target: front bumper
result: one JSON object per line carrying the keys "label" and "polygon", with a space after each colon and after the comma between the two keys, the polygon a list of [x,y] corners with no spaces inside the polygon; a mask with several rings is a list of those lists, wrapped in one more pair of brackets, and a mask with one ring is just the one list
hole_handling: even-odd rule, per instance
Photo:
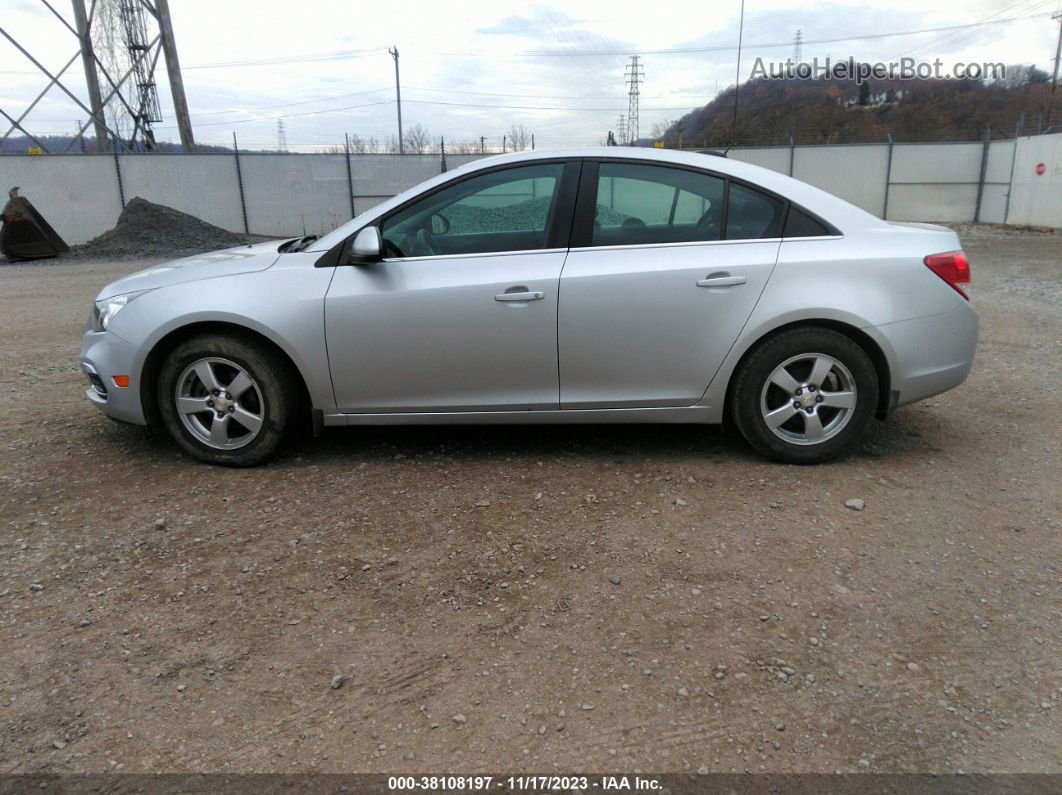
{"label": "front bumper", "polygon": [[[136,347],[111,332],[99,332],[87,331],[84,336],[79,363],[89,382],[85,397],[110,418],[125,422],[140,425],[147,425],[143,410],[138,373],[135,368]],[[126,375],[129,379],[128,387],[118,387],[113,378],[117,375]]]}

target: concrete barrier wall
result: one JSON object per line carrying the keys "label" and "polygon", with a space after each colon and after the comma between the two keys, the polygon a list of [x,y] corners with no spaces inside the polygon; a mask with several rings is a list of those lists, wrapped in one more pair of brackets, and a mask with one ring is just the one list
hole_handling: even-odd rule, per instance
{"label": "concrete barrier wall", "polygon": [[[886,183],[888,187],[887,219],[902,221],[961,222],[1007,223],[1062,228],[1062,133],[989,143],[986,156],[984,142],[932,144],[894,143],[890,166],[888,144],[796,147],[793,152],[793,176],[842,197],[880,217],[884,211]],[[732,149],[730,157],[789,174],[789,147]],[[1036,166],[1043,163],[1044,175],[1036,174]],[[979,216],[977,212],[979,186],[981,195]],[[982,157],[986,169],[981,183]]]}
{"label": "concrete barrier wall", "polygon": [[958,143],[954,144],[894,144],[890,183],[889,220],[962,222],[972,220],[975,216],[983,143]]}
{"label": "concrete barrier wall", "polygon": [[[244,211],[250,233],[272,236],[324,234],[351,219],[352,189],[354,210],[359,214],[380,202],[442,172],[439,155],[351,155],[349,180],[345,154],[239,154],[242,193],[233,154],[153,154],[107,155],[7,155],[0,157],[0,191],[17,185],[69,245],[82,244],[114,226],[125,202],[136,196],[186,212],[230,231],[245,232]],[[446,155],[448,170],[478,158],[474,155]]]}
{"label": "concrete barrier wall", "polygon": [[[235,163],[231,156],[214,154],[132,154],[118,156],[125,200],[138,197],[194,215],[230,231],[240,232],[244,231]],[[100,232],[112,227],[115,219],[111,218]]]}
{"label": "concrete barrier wall", "polygon": [[22,156],[0,156],[0,201],[5,201],[10,187],[21,186],[21,195],[27,197],[62,238],[71,245],[84,242],[112,227],[122,208],[113,158],[109,156],[76,155]]}
{"label": "concrete barrier wall", "polygon": [[796,150],[793,176],[836,195],[875,215],[881,216],[884,207],[886,174],[888,159],[888,147],[879,145],[801,147]]}
{"label": "concrete barrier wall", "polygon": [[1019,139],[1016,147],[1011,194],[1007,223],[1025,225],[1052,226],[1057,227],[1062,226],[1059,207],[1062,202],[1062,134]]}
{"label": "concrete barrier wall", "polygon": [[727,155],[733,159],[767,168],[785,174],[789,174],[791,151],[789,147],[766,147],[762,148],[742,149],[731,150]]}
{"label": "concrete barrier wall", "polygon": [[320,235],[332,230],[352,217],[345,156],[328,154],[254,154],[241,156],[240,160],[249,229],[254,234],[278,236],[291,235]]}
{"label": "concrete barrier wall", "polygon": [[1010,173],[1015,147],[1015,141],[997,141],[989,144],[988,158],[986,166],[985,183],[983,191],[980,220],[987,223],[1005,223],[1007,197],[1010,189]]}
{"label": "concrete barrier wall", "polygon": [[[244,232],[244,209],[251,233],[280,236],[325,233],[351,218],[351,203],[358,214],[442,171],[439,155],[351,155],[349,177],[343,154],[241,154],[242,198],[233,154],[191,154],[63,155],[7,155],[0,157],[0,191],[18,185],[68,243],[80,244],[112,227],[121,211],[118,172],[126,201],[137,196],[187,212],[231,231]],[[792,163],[793,176],[825,189],[880,217],[886,210],[889,221],[970,222],[976,218],[979,188],[981,222],[1062,227],[1062,133],[989,143],[988,147],[979,142],[940,144],[893,144],[891,154],[889,144],[732,149],[729,157],[788,174]],[[446,155],[447,170],[477,159],[478,155]]]}

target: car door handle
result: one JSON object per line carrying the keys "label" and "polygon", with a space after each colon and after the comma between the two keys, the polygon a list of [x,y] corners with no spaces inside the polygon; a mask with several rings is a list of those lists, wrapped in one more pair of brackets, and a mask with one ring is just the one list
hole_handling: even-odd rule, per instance
{"label": "car door handle", "polygon": [[525,302],[544,299],[544,292],[540,291],[525,291],[523,292],[511,292],[495,295],[495,300],[501,302]]}
{"label": "car door handle", "polygon": [[697,286],[702,287],[727,287],[745,284],[748,280],[743,276],[712,276],[697,281]]}

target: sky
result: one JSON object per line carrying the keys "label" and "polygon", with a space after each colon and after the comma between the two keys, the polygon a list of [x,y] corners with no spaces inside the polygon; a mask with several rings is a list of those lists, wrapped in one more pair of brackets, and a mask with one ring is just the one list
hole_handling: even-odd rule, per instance
{"label": "sky", "polygon": [[[450,141],[484,138],[496,146],[509,125],[522,124],[535,135],[537,148],[599,144],[628,108],[624,72],[632,54],[639,54],[645,72],[640,94],[640,133],[703,105],[735,82],[741,0],[678,2],[567,0],[541,4],[500,0],[489,2],[353,2],[249,0],[170,0],[175,34],[196,142],[230,144],[235,131],[243,148],[273,148],[277,140],[277,118],[282,116],[289,149],[308,151],[343,142],[345,133],[381,139],[396,132],[394,64],[387,48],[399,48],[404,127],[418,123]],[[831,0],[815,4],[778,0],[745,0],[741,80],[747,80],[756,58],[781,61],[792,55],[795,32],[803,31],[803,60],[826,57],[888,62],[909,55],[924,60],[1030,63],[1053,70],[1060,0],[889,0]],[[77,52],[76,39],[40,0],[1,0],[0,26],[54,74]],[[17,117],[48,81],[6,38],[0,37],[0,109]],[[69,133],[88,116],[55,87],[23,123],[35,134]],[[178,140],[168,82],[161,62],[157,71],[163,121],[155,126],[158,140]],[[63,82],[84,101],[84,79],[79,59],[68,70]],[[72,22],[69,2],[58,1],[50,5]]]}

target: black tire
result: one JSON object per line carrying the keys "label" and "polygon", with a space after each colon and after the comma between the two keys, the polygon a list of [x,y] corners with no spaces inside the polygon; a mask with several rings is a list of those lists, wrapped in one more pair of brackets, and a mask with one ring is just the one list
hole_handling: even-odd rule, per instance
{"label": "black tire", "polygon": [[[255,466],[269,460],[284,443],[293,424],[300,397],[297,380],[289,365],[273,352],[249,339],[227,334],[203,334],[179,343],[167,356],[160,370],[156,395],[159,414],[168,433],[185,452],[202,461],[214,464],[243,467]],[[244,440],[251,431],[237,423],[230,429],[238,434],[230,443],[241,445],[232,449],[219,449],[202,440],[186,424],[177,408],[177,390],[183,374],[196,363],[212,359],[212,368],[217,370],[217,385],[225,384],[226,373],[239,372],[223,364],[228,362],[243,370],[253,380],[253,390],[247,399],[250,410],[257,414],[260,424],[248,442]],[[214,423],[215,411],[210,410],[193,416],[189,423],[194,428],[207,429],[206,422]],[[229,411],[242,410],[243,397],[237,397]],[[193,388],[202,391],[202,379],[192,379]],[[204,393],[203,399],[210,399],[211,395]]]}
{"label": "black tire", "polygon": [[[813,464],[823,462],[851,452],[864,437],[875,414],[879,391],[877,372],[870,358],[860,345],[839,332],[819,327],[798,327],[777,334],[758,344],[740,365],[734,376],[729,405],[730,417],[743,438],[758,452],[775,461],[796,464]],[[841,365],[830,370],[823,385],[830,390],[810,389],[804,384],[817,360],[814,353],[830,358]],[[769,381],[782,365],[795,359],[791,367],[801,385],[801,395],[780,392],[781,386]],[[830,392],[851,391],[838,385],[850,380],[855,389],[854,408],[844,410],[813,402],[833,400]],[[815,414],[817,425],[828,427],[836,419],[834,430],[827,432],[821,441],[815,442],[812,437],[817,429],[809,429],[804,413]],[[792,411],[792,416],[775,431],[767,423],[765,411]],[[807,407],[800,401],[811,401]]]}

